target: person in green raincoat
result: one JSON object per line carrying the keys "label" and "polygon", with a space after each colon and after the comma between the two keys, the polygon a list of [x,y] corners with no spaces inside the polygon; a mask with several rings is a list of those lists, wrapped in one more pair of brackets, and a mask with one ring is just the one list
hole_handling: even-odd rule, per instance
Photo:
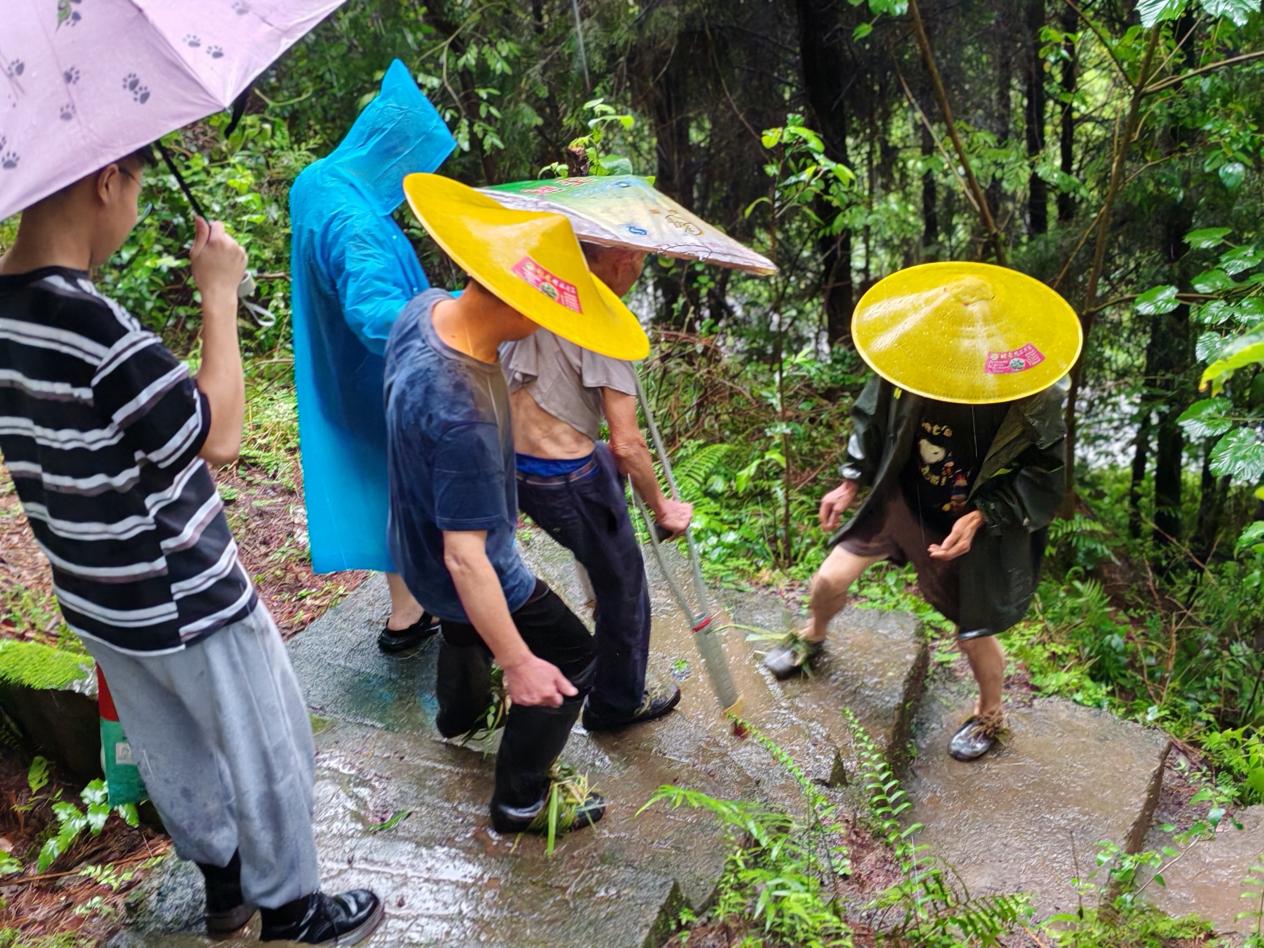
{"label": "person in green raincoat", "polygon": [[378,641],[384,652],[407,652],[438,628],[400,581],[388,550],[386,436],[383,402],[384,351],[391,328],[406,303],[430,285],[411,244],[391,216],[404,200],[402,181],[407,173],[435,171],[455,147],[454,139],[403,63],[396,59],[386,71],[379,94],[366,106],[336,149],[301,172],[291,190],[294,358],[304,486],[312,564],[317,573],[363,568],[388,573],[392,613]]}

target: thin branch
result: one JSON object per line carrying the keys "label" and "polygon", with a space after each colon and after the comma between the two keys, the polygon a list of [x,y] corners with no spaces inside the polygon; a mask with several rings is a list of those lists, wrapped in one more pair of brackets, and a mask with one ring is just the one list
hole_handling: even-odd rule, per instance
{"label": "thin branch", "polygon": [[977,208],[992,242],[997,262],[1004,265],[1008,262],[1004,240],[995,223],[986,196],[975,178],[968,156],[956,128],[954,116],[941,75],[939,71],[920,11],[917,0],[909,0],[909,13],[914,27],[916,38],[931,80],[951,140],[960,162],[970,190],[974,194]]}
{"label": "thin branch", "polygon": [[1264,50],[1256,50],[1203,66],[1147,86],[1143,90],[1143,94],[1150,95],[1180,84],[1192,78],[1232,66],[1255,60],[1264,59]]}
{"label": "thin branch", "polygon": [[932,124],[913,94],[906,81],[898,62],[892,57],[897,78],[909,102],[937,148],[945,159],[947,165],[962,188],[965,196],[977,212],[978,208],[974,203],[974,197],[966,181],[962,176],[952,156],[944,145],[941,138],[936,134]]}
{"label": "thin branch", "polygon": [[1064,0],[1067,4],[1088,27],[1094,34],[1124,81],[1130,88],[1135,86],[1134,81],[1128,76],[1127,72],[1112,46],[1097,24],[1072,0]]}

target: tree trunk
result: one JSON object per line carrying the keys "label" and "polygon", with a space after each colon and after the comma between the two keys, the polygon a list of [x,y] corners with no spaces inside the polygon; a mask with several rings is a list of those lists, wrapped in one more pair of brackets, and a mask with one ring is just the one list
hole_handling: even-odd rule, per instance
{"label": "tree trunk", "polygon": [[1037,173],[1036,164],[1044,158],[1046,103],[1044,64],[1041,54],[1040,32],[1044,25],[1044,0],[1028,0],[1026,11],[1026,38],[1027,42],[1025,72],[1025,127],[1027,156],[1031,171],[1029,177],[1028,218],[1029,233],[1033,235],[1045,234],[1048,226],[1048,191],[1046,181]]}
{"label": "tree trunk", "polygon": [[[800,54],[805,92],[812,114],[814,127],[820,132],[828,157],[849,165],[847,92],[849,55],[843,43],[842,5],[834,0],[798,0]],[[852,272],[852,235],[846,230],[837,235],[822,234],[818,240],[823,270],[824,302],[828,340],[831,345],[851,346],[850,320],[854,297],[854,282]],[[825,202],[819,201],[815,211],[826,220],[837,211]]]}
{"label": "tree trunk", "polygon": [[[1078,66],[1074,41],[1066,40],[1063,45],[1064,56],[1060,78],[1060,93],[1061,97],[1059,123],[1060,149],[1060,171],[1070,178],[1074,173],[1074,148],[1075,120],[1073,102],[1078,80]],[[1073,194],[1060,187],[1056,198],[1058,223],[1065,224],[1073,220],[1075,213],[1075,200]],[[1064,6],[1060,26],[1065,33],[1075,32],[1077,25],[1077,15],[1069,4]]]}
{"label": "tree trunk", "polygon": [[1147,468],[1152,428],[1152,412],[1149,406],[1147,393],[1143,393],[1142,400],[1143,408],[1135,440],[1128,499],[1128,517],[1129,535],[1134,539],[1140,539],[1142,532],[1141,501],[1143,484]]}
{"label": "tree trunk", "polygon": [[[924,261],[934,254],[940,238],[940,229],[938,215],[936,184],[934,171],[928,166],[923,170],[921,178],[921,199],[923,222],[923,229],[921,241],[921,257]],[[934,155],[935,149],[934,140],[929,129],[924,124],[921,128],[921,154],[925,160]]]}

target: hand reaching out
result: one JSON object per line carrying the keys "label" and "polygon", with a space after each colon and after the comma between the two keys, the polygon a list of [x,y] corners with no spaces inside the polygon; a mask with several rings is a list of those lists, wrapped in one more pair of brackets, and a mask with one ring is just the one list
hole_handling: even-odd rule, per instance
{"label": "hand reaching out", "polygon": [[968,553],[972,546],[973,539],[985,521],[982,513],[978,511],[971,511],[958,519],[942,544],[932,544],[927,548],[931,558],[942,561],[952,560]]}
{"label": "hand reaching out", "polygon": [[843,513],[851,506],[857,492],[857,485],[855,481],[845,480],[836,488],[825,495],[821,502],[819,510],[819,520],[822,530],[831,531],[837,529]]}

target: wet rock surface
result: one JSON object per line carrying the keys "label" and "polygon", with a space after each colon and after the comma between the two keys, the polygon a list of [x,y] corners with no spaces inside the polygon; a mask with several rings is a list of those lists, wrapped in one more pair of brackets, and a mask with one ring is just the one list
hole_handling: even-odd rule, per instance
{"label": "wet rock surface", "polygon": [[941,672],[929,684],[916,722],[917,754],[904,785],[914,803],[908,818],[926,826],[917,838],[954,868],[971,894],[1030,892],[1039,917],[1075,909],[1078,903],[1071,879],[1090,873],[1098,840],[1111,840],[1133,852],[1141,845],[1156,803],[1168,746],[1166,735],[1060,699],[1038,698],[1028,707],[1008,708],[1008,732],[1002,747],[973,763],[960,763],[946,754],[948,740],[972,709],[974,694],[970,686]]}
{"label": "wet rock surface", "polygon": [[1264,856],[1264,806],[1253,806],[1233,815],[1243,828],[1237,829],[1230,818],[1224,819],[1213,838],[1195,843],[1163,872],[1166,886],[1151,885],[1147,890],[1150,900],[1165,912],[1174,915],[1195,913],[1210,920],[1220,934],[1246,935],[1255,932],[1256,917],[1238,918],[1240,913],[1260,911],[1260,890],[1255,888],[1255,900],[1243,899],[1247,874]]}
{"label": "wet rock surface", "polygon": [[[679,681],[684,696],[678,710],[652,725],[592,736],[578,726],[564,754],[612,803],[599,827],[561,837],[551,859],[541,838],[499,836],[487,824],[493,762],[489,750],[442,742],[433,728],[435,640],[404,659],[382,656],[373,641],[389,609],[384,581],[377,576],[289,644],[311,710],[317,746],[316,831],[327,890],[369,885],[384,897],[388,917],[375,943],[395,945],[658,945],[682,906],[703,907],[713,896],[731,845],[709,816],[660,804],[638,813],[659,785],[676,783],[720,797],[760,800],[797,811],[803,806],[797,786],[757,740],[735,737],[707,683],[688,623],[677,611],[649,555],[654,612],[651,676]],[[715,623],[743,699],[740,713],[823,787],[852,771],[855,753],[841,711],[850,706],[892,761],[902,765],[914,808],[907,817],[926,826],[919,839],[954,867],[971,893],[1029,891],[1041,916],[1075,907],[1071,878],[1089,869],[1098,839],[1137,848],[1148,830],[1163,771],[1166,737],[1099,712],[1048,698],[1011,711],[1007,746],[978,764],[950,760],[944,746],[973,701],[972,683],[942,668],[927,678],[928,651],[911,616],[850,608],[834,623],[829,649],[810,677],[777,683],[758,663],[766,641],[747,641],[750,628],[784,633],[802,619],[769,592],[722,592],[717,598]],[[200,944],[201,887],[195,869],[172,858],[136,901],[143,906],[118,945],[151,944],[160,931],[166,944]],[[540,533],[526,533],[522,544],[533,567],[583,618],[589,618],[569,556]],[[1201,876],[1191,867],[1188,899],[1201,900]],[[673,554],[667,568],[684,570],[684,562]]]}

